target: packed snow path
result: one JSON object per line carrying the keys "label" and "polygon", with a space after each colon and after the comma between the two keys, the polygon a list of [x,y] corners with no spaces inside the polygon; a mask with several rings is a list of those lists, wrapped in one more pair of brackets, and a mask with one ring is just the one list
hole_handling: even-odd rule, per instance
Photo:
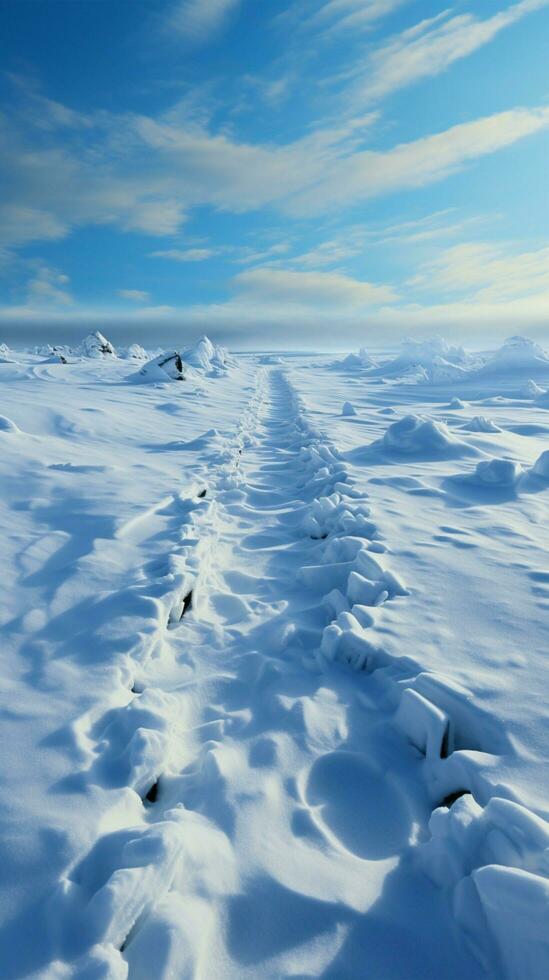
{"label": "packed snow path", "polygon": [[129,787],[125,807],[119,800],[90,852],[72,871],[53,902],[52,914],[62,935],[60,958],[46,975],[151,978],[363,977],[395,980],[484,976],[476,961],[468,955],[444,897],[415,863],[415,845],[429,836],[426,828],[433,806],[421,777],[419,752],[390,724],[376,675],[356,674],[336,664],[319,671],[316,657],[324,628],[330,620],[309,569],[319,568],[325,541],[304,531],[313,501],[346,478],[339,464],[312,472],[304,463],[311,438],[301,419],[297,400],[282,372],[264,374],[256,400],[257,415],[248,415],[230,467],[223,467],[197,499],[196,547],[202,558],[191,591],[185,585],[171,615],[166,639],[129,679],[129,701],[94,722],[87,735],[97,739],[92,781],[120,788],[125,773]]}

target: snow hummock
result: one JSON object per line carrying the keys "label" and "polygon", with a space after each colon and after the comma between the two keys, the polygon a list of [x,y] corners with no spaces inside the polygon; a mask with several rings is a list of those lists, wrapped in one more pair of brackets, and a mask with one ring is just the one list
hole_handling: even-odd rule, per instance
{"label": "snow hummock", "polygon": [[408,339],[404,341],[398,354],[394,359],[382,365],[383,374],[400,375],[407,379],[419,382],[441,383],[457,381],[463,378],[471,364],[471,360],[462,347],[452,346],[442,336],[426,340]]}
{"label": "snow hummock", "polygon": [[507,373],[531,371],[533,369],[549,370],[549,355],[539,344],[527,337],[516,335],[507,339],[504,343],[485,363],[482,369],[482,373]]}
{"label": "snow hummock", "polygon": [[484,416],[475,416],[460,427],[465,431],[478,432],[491,432],[493,433],[502,431],[500,427],[494,422]]}
{"label": "snow hummock", "polygon": [[125,359],[144,360],[148,357],[147,352],[142,346],[136,343],[133,343],[127,347],[119,349],[119,356]]}
{"label": "snow hummock", "polygon": [[345,401],[342,408],[342,415],[348,417],[352,416],[356,416],[357,414],[356,410],[353,405],[350,401]]}
{"label": "snow hummock", "polygon": [[182,357],[177,351],[167,351],[153,358],[141,367],[139,371],[129,376],[128,380],[135,381],[139,383],[164,383],[170,381],[184,381],[186,377],[185,370],[186,366],[183,362]]}
{"label": "snow hummock", "polygon": [[368,353],[364,347],[359,350],[358,354],[352,352],[340,361],[334,363],[334,366],[344,370],[351,371],[361,370],[371,368],[376,366],[376,363]]}
{"label": "snow hummock", "polygon": [[115,348],[105,337],[101,332],[97,330],[85,337],[80,346],[80,353],[84,356],[94,358],[106,356],[117,356]]}
{"label": "snow hummock", "polygon": [[461,410],[467,407],[467,403],[458,397],[454,396],[450,401],[448,408],[452,410]]}
{"label": "snow hummock", "polygon": [[214,343],[205,335],[197,344],[192,347],[185,348],[182,352],[182,357],[185,363],[196,369],[208,373],[212,373],[225,372],[233,362],[225,348]]}
{"label": "snow hummock", "polygon": [[468,482],[480,485],[495,487],[510,487],[515,485],[523,473],[522,466],[513,460],[502,458],[494,458],[487,460],[483,460],[478,463],[474,472],[468,479]]}
{"label": "snow hummock", "polygon": [[410,414],[400,419],[389,427],[384,434],[382,442],[384,447],[393,451],[410,454],[427,452],[442,456],[450,454],[459,455],[474,451],[473,447],[456,439],[445,424],[426,417]]}

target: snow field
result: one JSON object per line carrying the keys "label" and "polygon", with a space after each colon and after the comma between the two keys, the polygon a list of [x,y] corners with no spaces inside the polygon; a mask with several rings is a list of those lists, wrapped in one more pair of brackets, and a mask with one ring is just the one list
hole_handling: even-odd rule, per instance
{"label": "snow field", "polygon": [[[43,837],[56,860],[46,867],[38,913],[23,887],[20,912],[4,932],[12,950],[5,976],[108,978],[352,977],[367,974],[380,980],[479,977],[540,980],[549,970],[546,922],[549,832],[540,764],[544,747],[543,659],[533,610],[543,611],[547,602],[540,533],[547,465],[536,392],[520,405],[484,386],[480,417],[471,386],[451,405],[446,386],[434,411],[413,386],[343,378],[321,361],[288,369],[271,358],[247,370],[225,361],[195,381],[132,386],[119,360],[107,354],[111,367],[92,357],[101,378],[114,370],[124,383],[104,393],[131,408],[140,434],[127,485],[130,503],[93,524],[81,498],[72,521],[39,534],[23,554],[23,581],[31,579],[35,607],[7,622],[7,637],[23,635],[20,676],[9,679],[45,764],[38,777],[44,814],[23,794],[8,792],[30,839]],[[31,411],[23,418],[6,405],[21,429],[2,432],[11,466],[27,451],[29,474],[45,451],[49,493],[80,479],[112,509],[119,490],[118,477],[80,447],[88,437],[73,411],[44,420],[57,434],[26,436],[37,427]],[[8,741],[22,732],[16,712],[3,720]],[[533,647],[527,674],[517,648],[527,634]],[[45,385],[69,365],[40,366]],[[31,920],[35,941],[23,956],[20,941]],[[69,461],[59,453],[58,438],[75,441]],[[20,747],[21,790],[30,782]],[[364,351],[352,371],[372,370]],[[28,518],[14,508],[3,525]],[[74,543],[89,522],[87,548]],[[350,391],[355,414],[340,412]],[[476,607],[466,588],[492,605]],[[73,836],[62,834],[61,806]],[[218,410],[221,396],[231,400],[225,416]],[[120,420],[105,422],[116,439]],[[155,442],[149,430],[164,419]]]}

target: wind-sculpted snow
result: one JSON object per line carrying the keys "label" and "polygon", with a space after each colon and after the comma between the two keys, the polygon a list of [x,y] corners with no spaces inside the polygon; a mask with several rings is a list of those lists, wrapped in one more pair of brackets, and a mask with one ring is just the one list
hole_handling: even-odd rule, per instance
{"label": "wind-sculpted snow", "polygon": [[407,415],[388,427],[383,437],[383,447],[392,452],[409,454],[428,453],[444,458],[468,455],[473,455],[477,452],[470,444],[453,436],[450,431],[444,423],[414,415]]}
{"label": "wind-sculpted snow", "polygon": [[514,336],[507,339],[500,349],[487,359],[482,369],[483,373],[522,373],[530,371],[547,371],[549,367],[549,355],[540,345],[528,338],[520,336]]}

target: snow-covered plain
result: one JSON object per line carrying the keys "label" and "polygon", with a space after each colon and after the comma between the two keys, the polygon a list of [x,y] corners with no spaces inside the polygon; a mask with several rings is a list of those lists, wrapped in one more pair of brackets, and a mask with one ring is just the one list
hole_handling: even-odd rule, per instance
{"label": "snow-covered plain", "polygon": [[136,345],[119,353],[99,334],[76,350],[0,351],[0,532],[3,558],[0,743],[3,797],[0,813],[0,976],[5,980],[27,977],[138,980],[312,977],[411,980],[478,978],[544,980],[549,974],[549,674],[547,659],[549,592],[549,357],[540,346],[514,337],[499,351],[474,356],[441,340],[406,344],[400,352],[346,356],[230,355],[206,340],[188,351],[146,352]]}

